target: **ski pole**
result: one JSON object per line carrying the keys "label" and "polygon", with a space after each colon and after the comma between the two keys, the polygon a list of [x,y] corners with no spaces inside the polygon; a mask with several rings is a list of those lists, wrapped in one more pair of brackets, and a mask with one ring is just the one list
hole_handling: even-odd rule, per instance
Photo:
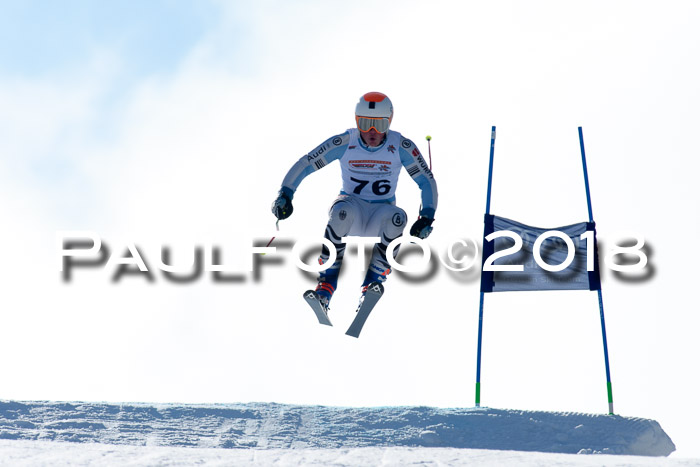
{"label": "ski pole", "polygon": [[[276,237],[277,236],[273,236],[266,246],[266,248],[269,247]],[[276,230],[279,231],[279,218],[276,222]],[[264,253],[263,254],[264,256]]]}
{"label": "ski pole", "polygon": [[[269,247],[276,237],[277,236],[273,236],[266,246],[267,247]],[[276,230],[279,231],[279,218],[276,222]]]}
{"label": "ski pole", "polygon": [[[428,141],[429,159],[429,170],[432,171],[432,160],[431,151],[430,142],[432,138],[429,134],[428,136],[427,134],[426,139]],[[421,206],[419,210],[422,210],[422,203]],[[419,217],[417,218],[420,218],[420,214]]]}
{"label": "ski pole", "polygon": [[429,134],[428,136],[427,134],[426,139],[428,141],[429,157],[429,168],[432,172],[432,160],[431,151],[430,142],[432,138]]}

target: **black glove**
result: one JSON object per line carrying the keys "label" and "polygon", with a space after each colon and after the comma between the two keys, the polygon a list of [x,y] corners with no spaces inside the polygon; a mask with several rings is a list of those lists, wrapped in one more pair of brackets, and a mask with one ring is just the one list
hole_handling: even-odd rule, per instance
{"label": "black glove", "polygon": [[410,230],[410,235],[423,239],[427,238],[429,236],[433,229],[431,225],[434,221],[434,219],[426,217],[421,216],[412,226]]}
{"label": "black glove", "polygon": [[280,191],[277,198],[272,205],[272,212],[277,218],[281,220],[290,217],[293,211],[293,207],[291,198],[287,194],[282,191]]}

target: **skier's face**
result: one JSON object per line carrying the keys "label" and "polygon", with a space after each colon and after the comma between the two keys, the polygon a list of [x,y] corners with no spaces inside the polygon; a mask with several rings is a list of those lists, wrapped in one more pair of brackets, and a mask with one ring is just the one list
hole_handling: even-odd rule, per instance
{"label": "skier's face", "polygon": [[361,132],[361,136],[363,140],[368,146],[373,147],[377,147],[382,143],[386,133],[377,132],[373,127],[369,131],[365,132]]}

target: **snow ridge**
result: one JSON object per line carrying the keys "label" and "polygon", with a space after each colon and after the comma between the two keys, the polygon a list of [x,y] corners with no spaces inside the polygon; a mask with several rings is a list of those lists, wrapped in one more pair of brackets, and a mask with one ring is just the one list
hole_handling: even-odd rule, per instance
{"label": "snow ridge", "polygon": [[561,413],[481,408],[392,407],[352,408],[289,405],[265,403],[207,405],[74,403],[0,401],[0,439],[60,441],[148,446],[218,448],[282,449],[388,447],[438,447],[549,452],[554,453],[593,453],[627,455],[666,456],[675,450],[674,444],[656,421],[641,418],[573,413]]}

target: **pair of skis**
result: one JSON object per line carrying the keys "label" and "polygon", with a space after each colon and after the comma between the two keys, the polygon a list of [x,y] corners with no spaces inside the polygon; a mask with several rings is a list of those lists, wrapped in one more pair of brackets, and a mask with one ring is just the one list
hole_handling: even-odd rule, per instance
{"label": "pair of skis", "polygon": [[[369,285],[357,310],[355,318],[346,332],[347,335],[358,338],[361,331],[369,315],[374,307],[381,297],[384,291],[383,285],[379,282],[374,282]],[[304,293],[304,298],[313,310],[320,324],[332,326],[332,324],[325,309],[321,303],[318,293],[312,290],[309,290]]]}

